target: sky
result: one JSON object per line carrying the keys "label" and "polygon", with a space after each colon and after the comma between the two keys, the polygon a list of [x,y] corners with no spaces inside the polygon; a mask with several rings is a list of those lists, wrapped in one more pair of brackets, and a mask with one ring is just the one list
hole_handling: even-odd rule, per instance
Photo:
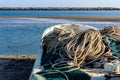
{"label": "sky", "polygon": [[120,8],[120,0],[0,0],[0,7],[115,7]]}

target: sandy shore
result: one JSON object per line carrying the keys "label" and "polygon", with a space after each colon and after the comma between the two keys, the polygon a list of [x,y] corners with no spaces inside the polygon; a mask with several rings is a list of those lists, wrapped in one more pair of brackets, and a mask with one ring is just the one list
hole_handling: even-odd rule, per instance
{"label": "sandy shore", "polygon": [[32,69],[33,67],[34,62],[36,57],[36,55],[0,55],[0,80],[28,80],[29,77]]}
{"label": "sandy shore", "polygon": [[120,21],[120,17],[118,16],[113,17],[115,16],[0,16],[0,18],[48,18],[61,19],[69,19],[80,20],[84,20],[87,21],[85,20],[90,21]]}

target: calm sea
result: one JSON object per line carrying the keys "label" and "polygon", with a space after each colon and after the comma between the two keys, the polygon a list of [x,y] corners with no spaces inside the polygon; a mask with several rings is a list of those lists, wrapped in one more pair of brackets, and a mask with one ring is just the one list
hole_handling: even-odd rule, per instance
{"label": "calm sea", "polygon": [[[120,26],[120,22],[111,22],[105,21],[107,22],[87,21],[78,21],[62,19],[39,18],[40,19],[32,18],[0,18],[0,54],[36,54],[40,48],[41,51],[41,47],[40,44],[42,32],[48,27],[51,26],[58,24],[70,23],[73,24],[77,23],[78,24],[85,24],[93,26],[98,28],[101,29],[105,26],[108,25],[113,25]],[[101,16],[120,16],[120,11],[0,11],[0,16],[64,16],[62,15],[67,16],[96,16],[94,15]]]}
{"label": "calm sea", "polygon": [[36,11],[26,11],[18,10],[20,11],[10,10],[5,10],[7,11],[0,10],[0,16],[120,16],[120,10],[110,10],[104,11],[106,10],[98,11],[80,11],[82,10],[74,11],[38,11],[40,10]]}

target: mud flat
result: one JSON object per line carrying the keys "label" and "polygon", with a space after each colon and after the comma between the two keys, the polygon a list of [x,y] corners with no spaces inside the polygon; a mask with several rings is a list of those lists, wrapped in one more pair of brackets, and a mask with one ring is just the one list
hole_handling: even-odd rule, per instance
{"label": "mud flat", "polygon": [[120,17],[118,16],[0,16],[0,18],[48,18],[61,19],[68,19],[79,20],[92,21],[112,21],[119,22],[120,21]]}

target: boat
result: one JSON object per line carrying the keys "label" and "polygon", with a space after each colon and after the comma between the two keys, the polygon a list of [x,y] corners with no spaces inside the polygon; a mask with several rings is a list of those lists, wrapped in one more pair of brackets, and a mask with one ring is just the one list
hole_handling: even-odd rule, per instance
{"label": "boat", "polygon": [[[34,75],[39,72],[40,72],[44,69],[42,65],[41,67],[41,62],[43,51],[42,49],[38,51],[37,57],[34,64],[31,74],[29,78],[29,80],[36,80]],[[107,78],[104,77],[106,73],[106,71],[105,73],[103,69],[80,69],[82,70],[89,74],[91,76],[91,80],[104,80]],[[60,25],[56,25],[49,27],[43,32],[41,40],[44,36],[46,36],[47,35],[55,29],[53,28],[59,28],[61,25],[70,26],[74,24],[58,24]],[[80,26],[80,30],[84,31],[88,29],[92,29],[99,30],[98,28],[92,26],[81,24],[75,24]],[[119,80],[120,78],[119,76],[115,77],[110,79],[111,80]],[[41,42],[40,46],[42,47],[43,45]]]}

